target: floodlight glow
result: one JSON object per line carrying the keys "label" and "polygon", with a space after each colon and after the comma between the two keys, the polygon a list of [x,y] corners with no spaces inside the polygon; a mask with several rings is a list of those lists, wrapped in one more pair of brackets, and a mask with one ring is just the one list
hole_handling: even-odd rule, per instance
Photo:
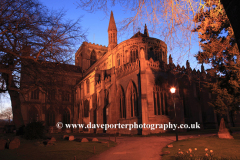
{"label": "floodlight glow", "polygon": [[176,89],[175,87],[171,87],[170,91],[171,93],[175,93]]}

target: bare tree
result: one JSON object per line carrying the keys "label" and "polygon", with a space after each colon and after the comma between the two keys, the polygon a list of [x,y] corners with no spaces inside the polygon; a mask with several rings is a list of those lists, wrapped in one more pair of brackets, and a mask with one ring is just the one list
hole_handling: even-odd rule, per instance
{"label": "bare tree", "polygon": [[[27,91],[20,90],[20,82],[21,74],[23,71],[21,66],[31,60],[38,64],[39,61],[46,62],[55,62],[70,63],[71,59],[72,49],[76,41],[86,37],[79,26],[79,18],[76,22],[68,21],[63,21],[64,11],[59,12],[49,11],[36,0],[1,0],[0,3],[0,76],[0,92],[6,92],[7,90],[10,95],[12,105],[13,117],[13,121],[17,128],[23,125],[23,119],[21,113],[21,103],[19,95]],[[31,72],[27,73],[31,75]]]}
{"label": "bare tree", "polygon": [[134,16],[124,19],[119,22],[120,31],[132,30],[132,28],[137,32],[138,27],[142,26],[146,23],[151,25],[148,25],[148,30],[152,33],[160,35],[162,39],[168,44],[168,50],[176,49],[177,45],[183,57],[184,55],[183,50],[185,51],[190,49],[192,38],[191,33],[192,35],[191,29],[196,25],[192,20],[193,15],[204,5],[204,3],[200,3],[194,0],[157,0],[159,1],[151,0],[146,1],[142,0],[125,1],[121,0],[112,0],[108,1],[102,0],[94,1],[96,0],[89,0],[85,1],[81,0],[78,4],[80,8],[84,9],[90,12],[93,12],[98,10],[102,10],[107,14],[109,10],[109,7],[118,4],[121,6],[124,11],[129,13]]}
{"label": "bare tree", "polygon": [[[171,50],[173,45],[174,47],[178,46],[183,47],[190,46],[192,38],[192,34],[191,30],[197,25],[193,21],[194,15],[208,6],[209,0],[151,0],[146,1],[144,0],[134,0],[130,1],[118,0],[79,0],[78,6],[83,9],[92,12],[99,10],[102,10],[106,13],[108,13],[109,8],[117,4],[121,5],[126,12],[128,11],[132,13],[133,16],[125,19],[120,22],[122,30],[131,27],[135,28],[135,30],[143,23],[148,23],[152,25],[149,27],[151,32],[160,34],[169,45]],[[239,24],[240,18],[239,14],[240,0],[221,0],[222,3],[226,11],[234,30],[238,45],[240,47]],[[220,8],[219,12],[222,12],[222,8]]]}

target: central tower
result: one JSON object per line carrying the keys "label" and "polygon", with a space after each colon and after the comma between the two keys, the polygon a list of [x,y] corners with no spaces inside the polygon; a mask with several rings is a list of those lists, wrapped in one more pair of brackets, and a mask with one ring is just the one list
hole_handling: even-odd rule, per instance
{"label": "central tower", "polygon": [[117,29],[113,15],[113,12],[111,11],[110,19],[109,23],[108,32],[108,51],[111,51],[117,44]]}

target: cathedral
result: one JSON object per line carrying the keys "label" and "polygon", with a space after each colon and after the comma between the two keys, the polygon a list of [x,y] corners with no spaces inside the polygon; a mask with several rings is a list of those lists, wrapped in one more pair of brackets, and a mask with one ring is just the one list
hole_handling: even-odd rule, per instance
{"label": "cathedral", "polygon": [[[201,129],[214,128],[218,128],[219,118],[212,108],[208,103],[212,97],[211,93],[204,87],[204,82],[214,80],[205,71],[203,65],[201,71],[191,70],[188,60],[185,67],[175,66],[172,61],[171,55],[167,56],[167,45],[162,41],[158,39],[150,37],[146,24],[144,27],[144,33],[138,32],[129,39],[118,44],[117,29],[114,18],[113,12],[111,12],[108,30],[108,47],[92,43],[84,42],[82,44],[75,54],[75,65],[71,65],[50,63],[35,68],[41,68],[42,72],[37,74],[41,77],[45,77],[46,85],[36,85],[36,83],[30,80],[30,76],[22,74],[21,83],[21,89],[28,88],[29,92],[21,97],[22,113],[25,124],[35,121],[44,121],[50,132],[60,132],[65,131],[70,132],[124,134],[138,134],[147,135],[153,133],[161,133],[167,131],[160,128],[153,130],[146,128],[139,129],[119,128],[110,128],[106,130],[102,128],[81,128],[68,130],[64,127],[61,129],[56,128],[56,122],[62,122],[65,124],[93,124],[162,124],[174,123],[181,124],[195,124],[197,121],[200,125]],[[176,87],[176,93],[169,92],[171,87]],[[232,121],[229,115],[228,120],[233,123],[234,119]],[[29,64],[24,67],[29,68]]]}

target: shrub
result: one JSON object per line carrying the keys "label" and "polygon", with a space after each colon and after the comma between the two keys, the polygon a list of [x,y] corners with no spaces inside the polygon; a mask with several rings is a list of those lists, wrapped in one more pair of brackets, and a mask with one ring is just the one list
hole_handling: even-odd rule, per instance
{"label": "shrub", "polygon": [[17,136],[21,136],[25,134],[25,125],[22,125],[18,130],[17,128],[16,134]]}
{"label": "shrub", "polygon": [[28,124],[25,129],[25,133],[24,137],[27,139],[39,139],[43,138],[45,133],[44,130],[45,132],[45,126],[44,128],[43,122],[32,122]]}

